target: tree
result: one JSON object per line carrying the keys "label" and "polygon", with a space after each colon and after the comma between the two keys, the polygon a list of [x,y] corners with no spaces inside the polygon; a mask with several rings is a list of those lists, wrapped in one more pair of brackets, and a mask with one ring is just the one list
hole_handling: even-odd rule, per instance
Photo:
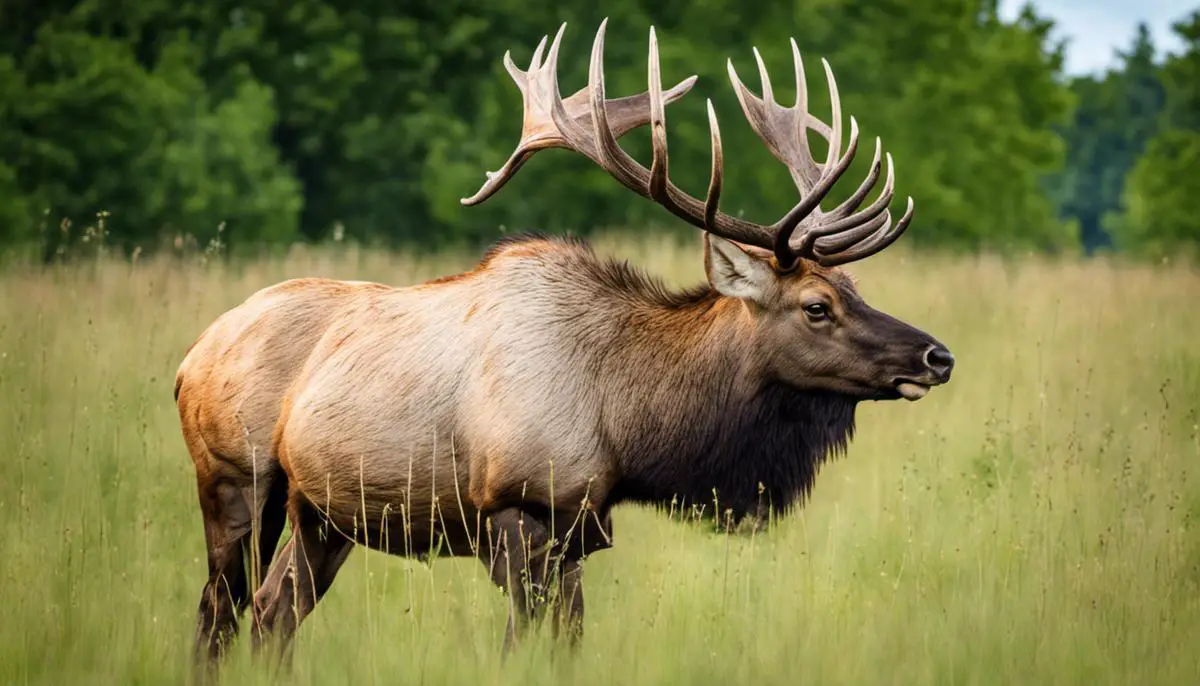
{"label": "tree", "polygon": [[1130,174],[1124,187],[1121,212],[1110,217],[1107,225],[1118,247],[1137,255],[1154,258],[1188,254],[1200,255],[1200,151],[1200,10],[1174,25],[1175,32],[1184,40],[1183,53],[1169,56],[1162,68],[1165,99],[1162,128],[1151,140]]}
{"label": "tree", "polygon": [[125,249],[150,248],[166,234],[182,231],[207,241],[222,224],[251,240],[287,238],[294,234],[302,199],[297,185],[279,161],[269,136],[276,121],[270,92],[241,72],[236,90],[226,99],[212,97],[197,74],[198,52],[185,40],[168,41],[154,70],[139,63],[134,43],[94,34],[76,15],[43,24],[17,60],[0,61],[0,120],[5,121],[0,143],[6,152],[0,171],[0,197],[6,198],[5,232],[11,240],[29,240],[38,221],[47,225],[42,248],[46,259],[63,252],[102,223],[108,235],[102,239]]}
{"label": "tree", "polygon": [[1100,77],[1086,76],[1073,79],[1070,87],[1078,103],[1072,120],[1065,130],[1067,156],[1065,168],[1049,181],[1050,191],[1055,198],[1061,216],[1073,218],[1078,221],[1084,245],[1089,251],[1109,244],[1111,238],[1104,229],[1104,217],[1118,207],[1122,188],[1130,170],[1158,128],[1158,118],[1163,107],[1165,96],[1155,58],[1155,49],[1147,25],[1140,23],[1129,50],[1118,53],[1120,66]]}
{"label": "tree", "polygon": [[35,205],[22,188],[18,177],[19,161],[23,141],[18,132],[18,125],[22,118],[22,104],[28,102],[26,84],[12,57],[0,57],[0,245],[27,241],[33,238],[35,225],[34,210]]}
{"label": "tree", "polygon": [[870,114],[871,133],[879,132],[896,157],[901,188],[917,200],[916,230],[907,238],[916,244],[958,246],[971,249],[1059,249],[1073,246],[1078,240],[1069,225],[1057,219],[1040,185],[1041,178],[1061,166],[1064,144],[1053,128],[1069,115],[1069,95],[1057,79],[1062,63],[1061,47],[1049,43],[1050,22],[1039,17],[1027,6],[1012,24],[999,19],[993,3],[964,0],[929,0],[915,4],[891,0],[879,3],[849,3],[838,6],[843,18],[831,22],[846,53],[836,56],[862,89],[863,112]]}
{"label": "tree", "polygon": [[1184,44],[1183,52],[1177,55],[1172,55],[1162,67],[1162,77],[1166,92],[1165,120],[1168,127],[1193,131],[1200,131],[1200,9],[1173,25],[1173,29]]}
{"label": "tree", "polygon": [[1134,255],[1157,259],[1172,256],[1200,257],[1200,176],[1200,131],[1169,129],[1156,136],[1131,173],[1124,194],[1124,213],[1111,219],[1109,223],[1118,247]]}

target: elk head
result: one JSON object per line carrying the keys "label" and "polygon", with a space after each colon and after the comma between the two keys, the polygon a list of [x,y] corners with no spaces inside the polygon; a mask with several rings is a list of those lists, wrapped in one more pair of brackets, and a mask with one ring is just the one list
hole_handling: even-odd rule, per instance
{"label": "elk head", "polygon": [[[498,191],[536,151],[557,146],[585,155],[632,191],[659,204],[683,220],[705,232],[705,268],[711,286],[717,293],[741,301],[749,325],[747,334],[766,374],[795,388],[833,392],[861,399],[920,399],[931,386],[948,382],[955,360],[945,346],[926,333],[867,305],[840,266],[872,255],[892,244],[905,230],[913,217],[913,200],[895,223],[888,207],[893,197],[894,171],[890,153],[886,156],[887,174],[882,191],[872,203],[860,209],[882,171],[881,142],[876,137],[873,163],[865,179],[845,201],[827,212],[819,204],[851,164],[858,149],[859,133],[856,120],[850,116],[848,145],[842,153],[843,124],[838,89],[829,63],[823,59],[833,117],[828,124],[809,114],[803,60],[793,39],[797,102],[788,108],[775,102],[769,77],[758,51],[754,51],[762,82],[761,98],[744,86],[730,60],[727,70],[743,110],[756,134],[790,173],[801,197],[797,204],[772,225],[758,224],[722,213],[718,208],[723,184],[723,153],[719,128],[711,100],[707,101],[713,163],[708,190],[703,202],[678,188],[669,178],[665,107],[689,92],[697,77],[690,77],[669,90],[663,91],[655,30],[649,30],[649,91],[624,98],[606,99],[603,68],[605,19],[594,38],[588,85],[564,100],[559,93],[556,65],[565,23],[561,26],[543,62],[546,37],[539,43],[528,70],[518,69],[507,52],[503,62],[525,98],[523,132],[515,152],[498,172],[487,172],[487,181],[474,196],[461,200],[466,206],[481,203]],[[649,169],[632,158],[616,142],[621,135],[648,123],[652,128],[653,159]],[[807,136],[810,129],[828,141],[828,153],[821,163],[812,155]]]}

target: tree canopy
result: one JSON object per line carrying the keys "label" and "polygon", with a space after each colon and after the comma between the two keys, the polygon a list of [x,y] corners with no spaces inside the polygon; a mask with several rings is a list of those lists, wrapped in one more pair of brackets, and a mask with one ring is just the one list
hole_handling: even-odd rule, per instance
{"label": "tree canopy", "polygon": [[[468,209],[459,203],[508,157],[521,129],[521,97],[500,61],[506,50],[524,66],[540,38],[567,22],[558,76],[564,96],[585,85],[592,38],[602,18],[610,19],[604,65],[612,97],[646,89],[648,28],[658,31],[664,82],[699,75],[694,91],[667,110],[673,180],[700,196],[708,182],[709,144],[705,98],[712,98],[724,139],[726,179],[722,209],[770,222],[798,200],[792,180],[746,124],[725,70],[729,58],[750,88],[760,90],[751,47],[759,47],[781,103],[794,97],[789,37],[795,38],[806,61],[813,113],[829,116],[821,57],[834,68],[845,114],[855,116],[862,132],[860,153],[835,195],[847,195],[866,171],[876,135],[895,159],[898,199],[916,199],[912,244],[955,248],[1060,250],[1107,245],[1147,254],[1197,244],[1195,173],[1200,128],[1200,13],[1175,27],[1188,42],[1185,53],[1159,59],[1143,26],[1110,73],[1067,80],[1062,71],[1064,46],[1052,39],[1052,24],[1028,7],[1012,22],[1000,18],[994,0],[805,0],[757,6],[730,0],[593,3],[560,1],[554,13],[534,12],[515,0],[327,1],[13,0],[0,16],[0,244],[35,244],[50,259],[102,219],[109,241],[124,248],[149,250],[184,236],[203,244],[219,236],[235,246],[341,237],[387,244],[490,240],[503,230],[591,231],[614,226],[672,227],[669,213],[623,188],[584,158],[562,151],[540,152],[492,201]],[[649,162],[649,133],[639,130],[621,140],[630,154]]]}

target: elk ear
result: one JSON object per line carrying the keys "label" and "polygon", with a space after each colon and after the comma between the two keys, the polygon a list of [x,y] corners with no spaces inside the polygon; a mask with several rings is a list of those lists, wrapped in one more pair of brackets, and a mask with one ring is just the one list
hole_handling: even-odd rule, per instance
{"label": "elk ear", "polygon": [[705,232],[704,236],[705,250],[705,267],[708,280],[715,290],[723,295],[749,300],[761,305],[765,304],[774,293],[777,283],[777,277],[768,261],[750,253],[731,241]]}

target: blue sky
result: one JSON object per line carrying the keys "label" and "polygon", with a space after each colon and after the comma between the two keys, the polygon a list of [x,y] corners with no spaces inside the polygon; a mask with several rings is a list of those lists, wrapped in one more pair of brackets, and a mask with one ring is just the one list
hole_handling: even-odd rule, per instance
{"label": "blue sky", "polygon": [[[1071,73],[1099,72],[1114,63],[1115,49],[1123,49],[1129,45],[1139,21],[1146,21],[1160,53],[1177,51],[1179,44],[1170,28],[1172,23],[1200,7],[1199,0],[1031,0],[1040,15],[1052,18],[1058,27],[1058,36],[1070,38],[1067,49],[1066,70]],[[1001,15],[1008,19],[1015,16],[1026,0],[1000,0]]]}

